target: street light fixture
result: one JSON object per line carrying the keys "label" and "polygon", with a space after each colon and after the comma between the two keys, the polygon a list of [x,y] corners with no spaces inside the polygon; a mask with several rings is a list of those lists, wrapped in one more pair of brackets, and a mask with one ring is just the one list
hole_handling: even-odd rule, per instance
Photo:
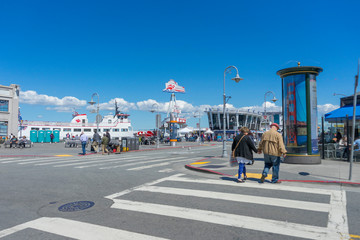
{"label": "street light fixture", "polygon": [[[157,103],[154,103],[152,106],[152,107],[150,111],[150,112],[154,113],[155,112],[157,113],[155,121],[156,129],[156,148],[159,148],[159,135],[158,120],[159,110],[158,112],[159,106]],[[156,111],[155,109],[156,106]]]}
{"label": "street light fixture", "polygon": [[91,97],[91,101],[87,103],[91,104],[89,105],[94,105],[96,102],[93,100],[94,96],[97,96],[98,100],[97,98],[98,101],[97,102],[97,107],[96,114],[97,112],[96,119],[97,129],[97,133],[99,133],[99,124],[101,120],[101,115],[99,115],[99,94],[97,93],[93,93]]}
{"label": "street light fixture", "polygon": [[224,71],[224,75],[223,90],[223,150],[222,157],[227,157],[226,144],[226,126],[225,115],[226,101],[227,103],[226,99],[231,97],[226,97],[225,90],[225,79],[226,73],[231,73],[231,70],[234,69],[236,70],[236,77],[231,79],[233,80],[237,83],[242,80],[244,80],[239,76],[238,69],[234,66],[228,66]]}
{"label": "street light fixture", "polygon": [[346,96],[347,96],[347,95],[339,93],[333,93],[333,96],[339,95]]}
{"label": "street light fixture", "polygon": [[266,115],[266,96],[270,94],[274,95],[273,96],[273,99],[271,100],[274,104],[277,100],[275,96],[274,92],[270,91],[269,91],[265,93],[264,98],[264,108],[265,124],[265,128],[267,131],[267,127],[268,119]]}
{"label": "street light fixture", "polygon": [[[195,111],[194,116],[194,118],[198,117],[199,119],[199,135],[198,140],[199,138],[199,143],[201,146],[201,129],[200,125],[201,115],[200,111],[196,110],[198,111]],[[197,115],[195,114],[198,113]]]}

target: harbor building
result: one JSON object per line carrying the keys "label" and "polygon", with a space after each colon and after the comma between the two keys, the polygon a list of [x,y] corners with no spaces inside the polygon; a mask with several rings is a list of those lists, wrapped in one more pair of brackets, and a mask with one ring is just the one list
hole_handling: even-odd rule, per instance
{"label": "harbor building", "polygon": [[11,84],[10,86],[6,86],[0,85],[0,137],[4,137],[9,136],[12,132],[16,137],[18,134],[18,129],[19,99],[19,95],[20,89],[19,85]]}

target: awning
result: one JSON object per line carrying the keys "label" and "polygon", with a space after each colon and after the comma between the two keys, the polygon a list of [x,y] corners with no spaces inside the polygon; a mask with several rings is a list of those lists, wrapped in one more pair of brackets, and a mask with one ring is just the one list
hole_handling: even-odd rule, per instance
{"label": "awning", "polygon": [[[346,115],[348,115],[349,120],[351,120],[353,116],[353,106],[351,106],[347,105],[347,106],[342,107],[325,114],[325,120],[329,122],[333,122],[338,123],[347,121],[346,120]],[[360,105],[359,105],[357,106],[356,107],[356,119],[360,119]]]}

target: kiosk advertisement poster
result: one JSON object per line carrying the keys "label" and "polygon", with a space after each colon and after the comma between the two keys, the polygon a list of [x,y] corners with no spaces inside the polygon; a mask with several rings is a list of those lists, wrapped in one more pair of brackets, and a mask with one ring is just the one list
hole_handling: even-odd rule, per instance
{"label": "kiosk advertisement poster", "polygon": [[177,141],[177,128],[176,123],[178,122],[174,121],[171,121],[170,124],[170,141],[175,142]]}
{"label": "kiosk advertisement poster", "polygon": [[318,144],[318,132],[317,125],[318,127],[317,110],[317,91],[316,80],[315,75],[311,74],[310,75],[310,82],[309,80],[310,86],[310,93],[309,91],[310,97],[310,105],[311,123],[312,121],[311,128],[311,142],[312,154],[317,154],[319,153]]}

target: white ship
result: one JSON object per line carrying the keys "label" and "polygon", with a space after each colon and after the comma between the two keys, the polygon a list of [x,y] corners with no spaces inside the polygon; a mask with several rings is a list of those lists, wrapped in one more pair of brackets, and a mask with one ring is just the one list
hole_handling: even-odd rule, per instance
{"label": "white ship", "polygon": [[[73,115],[73,118],[70,123],[63,122],[43,121],[23,121],[20,127],[19,135],[25,136],[29,139],[31,130],[59,130],[59,139],[62,140],[69,134],[71,138],[78,136],[83,132],[90,138],[92,138],[95,129],[97,129],[97,123],[89,123],[88,119],[86,114],[79,114],[75,112]],[[120,113],[116,108],[115,115],[108,115],[103,117],[98,126],[99,130],[99,134],[102,136],[106,131],[110,131],[111,139],[121,140],[122,137],[134,137],[134,131],[131,125],[131,122],[128,114]]]}

